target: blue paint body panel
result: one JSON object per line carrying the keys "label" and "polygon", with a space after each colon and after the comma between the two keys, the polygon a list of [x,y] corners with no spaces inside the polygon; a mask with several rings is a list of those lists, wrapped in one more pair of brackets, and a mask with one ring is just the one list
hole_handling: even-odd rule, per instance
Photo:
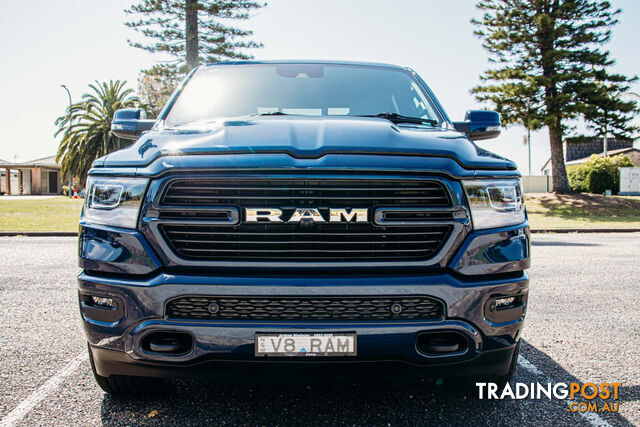
{"label": "blue paint body panel", "polygon": [[276,117],[256,117],[249,119],[220,121],[199,129],[150,131],[144,134],[131,147],[108,155],[102,163],[102,167],[144,167],[160,157],[212,154],[287,154],[292,157],[316,159],[331,154],[362,154],[395,155],[413,157],[439,157],[452,159],[466,169],[498,169],[515,170],[515,163],[478,147],[462,133],[451,130],[405,125],[395,125],[383,118],[274,116]]}
{"label": "blue paint body panel", "polygon": [[79,267],[88,270],[97,272],[142,275],[150,274],[163,266],[142,235],[134,231],[104,226],[91,225],[81,222],[81,228],[78,245],[79,249]]}

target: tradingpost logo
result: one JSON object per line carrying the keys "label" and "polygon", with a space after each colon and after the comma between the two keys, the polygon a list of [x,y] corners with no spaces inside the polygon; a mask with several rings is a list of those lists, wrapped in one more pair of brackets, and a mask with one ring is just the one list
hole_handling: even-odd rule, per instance
{"label": "tradingpost logo", "polygon": [[[494,383],[478,382],[478,398],[492,400],[510,399],[515,400],[527,399],[534,400],[547,399],[568,400],[569,412],[618,412],[619,406],[618,399],[620,383],[598,383],[589,382],[582,384],[574,382],[568,383],[561,382],[555,383],[526,383],[516,382],[513,387],[508,382],[502,391],[498,392],[498,385]],[[585,400],[578,402],[574,400],[579,397]],[[595,402],[596,398],[600,399],[604,402]]]}

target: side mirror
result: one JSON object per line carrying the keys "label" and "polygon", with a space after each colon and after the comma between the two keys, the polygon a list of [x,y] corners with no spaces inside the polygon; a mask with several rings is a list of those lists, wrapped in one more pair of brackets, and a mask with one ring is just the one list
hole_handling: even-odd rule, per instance
{"label": "side mirror", "polygon": [[111,125],[111,130],[114,135],[120,138],[132,140],[136,140],[142,133],[149,130],[153,127],[155,120],[146,118],[146,113],[143,109],[137,108],[128,108],[126,109],[119,109],[114,114]]}
{"label": "side mirror", "polygon": [[501,131],[501,123],[499,113],[493,111],[477,110],[470,110],[466,112],[465,121],[461,122],[453,122],[455,129],[468,135],[473,140],[482,140],[494,138],[500,135]]}

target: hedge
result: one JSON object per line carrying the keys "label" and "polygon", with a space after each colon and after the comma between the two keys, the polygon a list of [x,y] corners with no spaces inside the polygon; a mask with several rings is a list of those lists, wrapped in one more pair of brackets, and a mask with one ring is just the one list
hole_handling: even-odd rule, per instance
{"label": "hedge", "polygon": [[571,189],[576,192],[588,192],[598,194],[602,194],[607,190],[612,190],[613,195],[617,193],[619,188],[619,174],[618,169],[622,167],[633,167],[633,164],[628,156],[620,155],[604,158],[594,154],[583,164],[568,168],[568,176]]}

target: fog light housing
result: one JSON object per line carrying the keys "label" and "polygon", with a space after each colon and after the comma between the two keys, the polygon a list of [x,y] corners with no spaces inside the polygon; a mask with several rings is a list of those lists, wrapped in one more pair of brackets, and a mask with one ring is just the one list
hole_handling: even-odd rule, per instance
{"label": "fog light housing", "polygon": [[506,297],[504,298],[495,299],[490,307],[491,311],[494,311],[504,309],[513,308],[515,301],[516,301],[516,297]]}
{"label": "fog light housing", "polygon": [[125,308],[123,300],[115,296],[93,295],[79,292],[80,309],[83,316],[84,320],[90,323],[113,327],[124,317]]}
{"label": "fog light housing", "polygon": [[520,294],[507,296],[501,295],[496,295],[486,301],[484,309],[485,320],[491,324],[496,324],[517,321],[523,319],[526,312],[527,293],[522,293]]}
{"label": "fog light housing", "polygon": [[95,296],[91,296],[91,299],[92,305],[97,306],[113,309],[117,309],[117,305],[113,299],[107,297],[97,296],[93,295]]}

